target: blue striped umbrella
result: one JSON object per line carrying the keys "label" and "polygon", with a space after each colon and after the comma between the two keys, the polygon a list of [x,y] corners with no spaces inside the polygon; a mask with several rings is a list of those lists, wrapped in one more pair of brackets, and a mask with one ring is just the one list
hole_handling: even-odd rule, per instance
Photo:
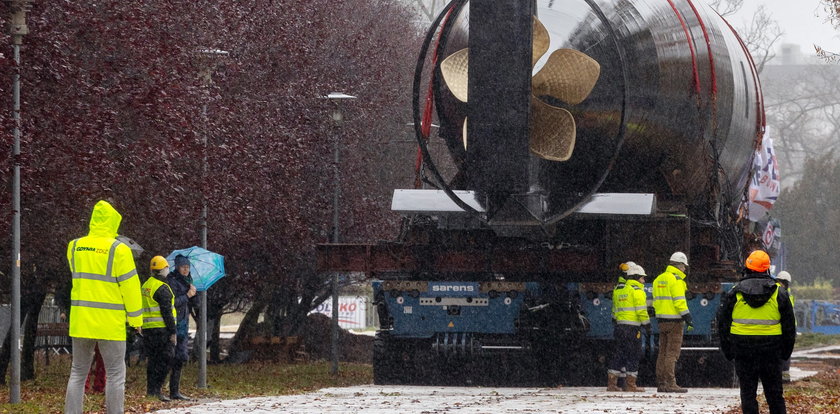
{"label": "blue striped umbrella", "polygon": [[180,255],[185,256],[190,262],[190,274],[197,291],[204,291],[206,290],[225,275],[224,264],[224,256],[196,246],[188,248],[172,251],[166,259],[170,264],[171,270],[175,270],[175,256]]}

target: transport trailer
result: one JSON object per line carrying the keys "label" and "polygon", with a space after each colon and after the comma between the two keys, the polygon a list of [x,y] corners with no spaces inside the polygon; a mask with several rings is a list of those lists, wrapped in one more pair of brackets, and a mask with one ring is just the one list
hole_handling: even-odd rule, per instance
{"label": "transport trailer", "polygon": [[[567,384],[604,384],[611,343],[610,293],[619,275],[618,264],[631,260],[645,268],[650,281],[664,269],[672,252],[684,251],[689,257],[689,305],[694,317],[694,331],[687,332],[677,374],[680,384],[732,385],[731,365],[716,351],[714,312],[728,283],[735,282],[746,252],[760,238],[750,233],[741,207],[753,175],[753,157],[764,136],[765,118],[758,73],[745,45],[724,18],[696,0],[628,0],[614,3],[591,0],[499,0],[475,2],[452,0],[432,25],[422,45],[413,83],[413,123],[423,168],[418,169],[414,189],[395,189],[391,209],[405,217],[399,238],[385,243],[318,245],[319,270],[365,272],[372,278],[381,327],[376,338],[373,362],[376,383]],[[657,345],[655,327],[653,338],[649,338],[640,382],[649,385]],[[431,156],[428,139],[442,140],[446,153]],[[439,124],[438,135],[430,137],[431,123]],[[433,160],[449,160],[445,170]]]}

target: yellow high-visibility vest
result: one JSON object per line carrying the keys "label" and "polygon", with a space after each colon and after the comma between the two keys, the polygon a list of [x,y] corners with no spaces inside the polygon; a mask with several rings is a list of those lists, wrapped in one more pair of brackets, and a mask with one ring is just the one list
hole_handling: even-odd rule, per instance
{"label": "yellow high-visibility vest", "polygon": [[743,299],[743,295],[739,291],[736,295],[737,301],[734,306],[732,314],[732,321],[730,333],[734,335],[782,335],[781,316],[778,307],[778,287],[771,297],[765,304],[758,308],[753,308]]}
{"label": "yellow high-visibility vest", "polygon": [[68,244],[67,257],[72,277],[69,335],[73,337],[122,341],[126,341],[126,322],[133,327],[140,327],[142,323],[142,301],[139,280],[130,248],[115,239],[122,217],[108,202],[100,201],[95,205],[90,222],[90,231],[87,236],[73,240]]}
{"label": "yellow high-visibility vest", "polygon": [[650,323],[646,303],[646,296],[643,285],[638,280],[628,279],[623,284],[619,284],[613,292],[613,317],[618,324],[622,324],[635,326],[639,326]]}
{"label": "yellow high-visibility vest", "polygon": [[169,290],[171,297],[171,311],[174,323],[176,319],[176,310],[174,304],[174,295],[168,284],[154,277],[150,277],[142,286],[143,309],[143,328],[165,328],[166,326],[158,302],[154,299],[154,295],[160,287],[164,286]]}
{"label": "yellow high-visibility vest", "polygon": [[656,318],[679,320],[685,315],[690,313],[686,301],[686,284],[684,280],[686,275],[676,267],[669,265],[664,272],[657,277],[653,283],[653,302]]}

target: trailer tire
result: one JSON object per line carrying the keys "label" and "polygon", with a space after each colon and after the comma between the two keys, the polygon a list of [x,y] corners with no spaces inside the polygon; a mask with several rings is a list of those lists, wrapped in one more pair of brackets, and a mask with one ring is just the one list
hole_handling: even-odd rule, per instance
{"label": "trailer tire", "polygon": [[381,331],[376,334],[373,344],[373,356],[372,360],[374,384],[379,385],[398,384],[396,370],[398,359],[398,353],[393,349],[395,347],[389,333]]}

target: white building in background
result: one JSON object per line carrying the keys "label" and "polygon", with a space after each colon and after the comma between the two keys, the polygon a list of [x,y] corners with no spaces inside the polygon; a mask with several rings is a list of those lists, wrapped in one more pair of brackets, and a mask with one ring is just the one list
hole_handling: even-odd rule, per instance
{"label": "white building in background", "polygon": [[813,48],[807,48],[803,50],[802,45],[786,43],[778,47],[776,56],[768,62],[768,65],[790,66],[799,65],[822,65],[827,63],[819,58]]}

